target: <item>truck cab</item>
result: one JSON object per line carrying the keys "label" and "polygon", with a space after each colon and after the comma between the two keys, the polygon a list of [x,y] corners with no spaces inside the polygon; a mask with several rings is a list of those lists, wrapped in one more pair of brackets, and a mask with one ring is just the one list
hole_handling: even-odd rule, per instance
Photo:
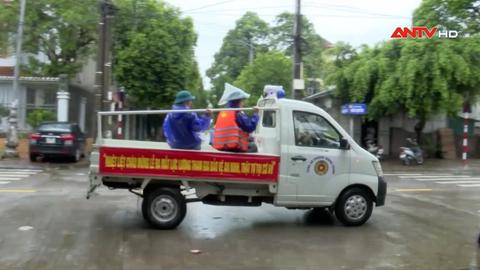
{"label": "truck cab", "polygon": [[322,109],[310,103],[291,99],[280,99],[273,102],[266,100],[261,100],[258,106],[269,107],[279,107],[278,111],[262,110],[259,125],[254,135],[259,152],[275,154],[281,156],[281,162],[279,176],[278,192],[275,198],[275,204],[285,206],[314,206],[318,207],[332,205],[344,189],[355,187],[368,191],[378,206],[383,205],[386,186],[383,181],[381,167],[378,159],[358,145],[348,133],[327,113]]}

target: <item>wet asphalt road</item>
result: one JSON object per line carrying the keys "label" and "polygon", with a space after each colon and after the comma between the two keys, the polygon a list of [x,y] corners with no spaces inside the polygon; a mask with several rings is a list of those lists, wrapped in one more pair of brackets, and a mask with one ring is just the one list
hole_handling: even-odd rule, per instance
{"label": "wet asphalt road", "polygon": [[[102,189],[96,197],[86,201],[87,167],[83,165],[38,163],[39,171],[33,171],[20,180],[4,181],[0,186],[0,270],[31,269],[268,269],[480,269],[480,252],[475,242],[480,228],[480,173],[474,170],[464,171],[444,165],[433,164],[412,168],[385,166],[389,188],[385,207],[376,208],[369,222],[361,227],[348,228],[341,225],[330,216],[302,210],[289,210],[266,205],[257,208],[237,207],[218,207],[192,203],[188,205],[187,217],[176,231],[159,231],[151,229],[144,221],[139,210],[141,201],[131,194],[124,191]],[[23,175],[20,169],[0,169],[0,174]],[[192,249],[199,249],[201,254],[191,254]]]}

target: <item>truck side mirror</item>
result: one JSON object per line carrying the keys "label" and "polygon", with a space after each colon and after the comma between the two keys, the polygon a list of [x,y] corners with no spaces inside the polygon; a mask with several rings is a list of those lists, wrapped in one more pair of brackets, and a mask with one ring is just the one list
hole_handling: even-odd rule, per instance
{"label": "truck side mirror", "polygon": [[340,141],[340,146],[339,148],[343,150],[348,150],[350,149],[350,145],[347,139],[343,138],[341,138]]}

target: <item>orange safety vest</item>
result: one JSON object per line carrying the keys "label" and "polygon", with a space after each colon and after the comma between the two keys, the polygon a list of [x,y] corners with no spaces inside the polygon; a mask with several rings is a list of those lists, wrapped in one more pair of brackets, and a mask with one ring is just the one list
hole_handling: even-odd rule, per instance
{"label": "orange safety vest", "polygon": [[242,151],[246,152],[248,150],[249,138],[249,134],[245,132],[237,125],[236,120],[236,111],[222,111],[218,116],[216,122],[215,127],[212,138],[212,145],[215,149],[219,150],[232,151]]}

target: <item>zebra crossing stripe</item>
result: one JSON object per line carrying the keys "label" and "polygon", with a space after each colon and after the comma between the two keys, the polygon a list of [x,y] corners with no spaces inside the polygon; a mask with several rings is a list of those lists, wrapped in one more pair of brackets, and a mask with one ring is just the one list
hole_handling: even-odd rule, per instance
{"label": "zebra crossing stripe", "polygon": [[0,174],[0,178],[5,177],[16,177],[23,178],[31,176],[32,175],[18,174]]}
{"label": "zebra crossing stripe", "polygon": [[471,180],[465,181],[450,181],[436,182],[434,183],[443,184],[471,184],[480,183],[480,179],[478,180],[474,180],[476,181]]}
{"label": "zebra crossing stripe", "polygon": [[459,187],[480,187],[480,184],[459,184],[461,185],[456,185]]}
{"label": "zebra crossing stripe", "polygon": [[15,174],[28,175],[33,175],[39,173],[37,172],[11,172],[3,171],[5,172],[0,171],[0,176],[3,173],[11,174]]}
{"label": "zebra crossing stripe", "polygon": [[16,181],[24,179],[22,178],[8,178],[0,177],[0,181]]}
{"label": "zebra crossing stripe", "polygon": [[415,179],[413,180],[422,181],[434,181],[432,182],[441,181],[453,181],[457,182],[459,181],[476,180],[480,180],[480,177],[476,177],[460,178],[453,177],[451,178],[439,178],[433,179],[435,178],[427,179]]}
{"label": "zebra crossing stripe", "polygon": [[424,174],[413,174],[405,173],[407,174],[399,173],[391,173],[387,174],[383,174],[386,176],[420,176]]}
{"label": "zebra crossing stripe", "polygon": [[[429,178],[450,178],[454,177],[463,178],[468,178],[473,176],[465,175],[426,175],[424,176],[417,176],[411,177],[416,179]],[[399,177],[402,178],[408,178],[406,177]]]}
{"label": "zebra crossing stripe", "polygon": [[10,183],[10,181],[0,181],[0,185],[2,185]]}
{"label": "zebra crossing stripe", "polygon": [[41,172],[44,170],[38,169],[12,169],[0,168],[0,172],[8,171],[25,172],[29,172],[36,173]]}
{"label": "zebra crossing stripe", "polygon": [[463,178],[470,177],[472,176],[464,175],[423,175],[421,176],[399,176],[400,179],[421,179],[438,178],[449,178],[456,177]]}

